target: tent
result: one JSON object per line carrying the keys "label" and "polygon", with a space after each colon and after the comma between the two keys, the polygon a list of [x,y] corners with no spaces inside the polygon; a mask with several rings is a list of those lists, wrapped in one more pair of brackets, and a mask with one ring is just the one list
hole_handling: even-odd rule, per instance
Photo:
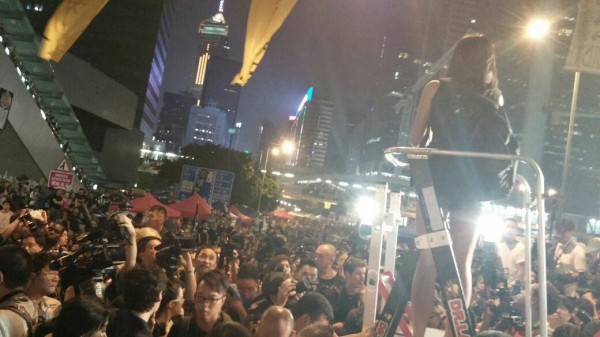
{"label": "tent", "polygon": [[274,217],[281,220],[288,220],[292,219],[292,215],[288,214],[285,210],[276,210],[272,212],[273,217]]}
{"label": "tent", "polygon": [[252,218],[245,215],[241,213],[241,211],[234,205],[230,205],[228,209],[230,213],[231,213],[240,218],[240,221],[245,224],[250,223],[252,222]]}
{"label": "tent", "polygon": [[172,208],[181,212],[181,217],[189,219],[193,219],[196,211],[196,205],[198,205],[198,219],[204,219],[210,214],[212,209],[210,205],[203,198],[197,194],[193,194],[193,195],[186,199],[168,206]]}
{"label": "tent", "polygon": [[181,212],[163,204],[157,199],[148,191],[144,196],[139,198],[136,198],[130,201],[132,207],[129,211],[136,213],[143,213],[149,210],[152,206],[159,205],[164,207],[167,211],[167,217],[181,217]]}

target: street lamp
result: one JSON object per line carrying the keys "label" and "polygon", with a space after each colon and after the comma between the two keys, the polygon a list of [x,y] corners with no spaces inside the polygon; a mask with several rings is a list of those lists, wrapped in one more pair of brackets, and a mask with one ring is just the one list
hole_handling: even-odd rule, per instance
{"label": "street lamp", "polygon": [[531,39],[536,40],[540,40],[546,37],[550,31],[551,24],[549,20],[545,19],[538,18],[533,20],[527,25],[526,30],[526,36]]}
{"label": "street lamp", "polygon": [[[292,154],[295,148],[294,143],[288,140],[284,140],[280,145],[273,146],[273,147],[269,146],[266,151],[264,168],[265,169],[261,170],[262,174],[262,178],[257,208],[257,213],[260,214],[260,210],[264,185],[265,177],[268,169],[269,153],[274,154],[272,155],[278,156],[282,151],[286,155]],[[261,155],[259,161],[259,167],[262,160],[262,150]]]}

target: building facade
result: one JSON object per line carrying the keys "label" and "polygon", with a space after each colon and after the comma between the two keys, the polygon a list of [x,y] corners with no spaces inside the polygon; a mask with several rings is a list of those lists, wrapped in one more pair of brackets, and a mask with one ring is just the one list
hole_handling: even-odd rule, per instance
{"label": "building facade", "polygon": [[172,24],[175,8],[175,0],[166,0],[164,2],[162,14],[151,66],[148,81],[143,108],[143,112],[140,123],[140,130],[144,134],[145,142],[148,143],[157,130],[161,110],[160,106],[161,102],[160,92],[168,53],[168,48]]}
{"label": "building facade", "polygon": [[291,128],[290,137],[295,144],[296,154],[292,156],[292,164],[298,167],[305,167],[321,169],[325,168],[328,149],[330,144],[330,136],[334,114],[334,104],[330,101],[318,97],[314,95],[314,89],[311,87],[305,96],[296,114],[296,118]]}
{"label": "building facade", "polygon": [[190,144],[198,144],[211,143],[227,147],[228,145],[228,131],[226,115],[223,111],[215,106],[216,105],[209,105],[205,107],[192,106],[190,110],[183,146]]}

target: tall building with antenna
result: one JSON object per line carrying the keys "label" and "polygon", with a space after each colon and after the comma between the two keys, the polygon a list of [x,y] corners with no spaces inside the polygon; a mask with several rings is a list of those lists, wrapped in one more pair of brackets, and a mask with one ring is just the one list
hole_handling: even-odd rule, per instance
{"label": "tall building with antenna", "polygon": [[189,89],[191,95],[198,100],[197,105],[200,106],[204,85],[206,80],[207,70],[210,60],[212,57],[228,58],[230,48],[228,35],[229,33],[229,27],[225,19],[224,13],[224,0],[220,0],[219,5],[218,12],[211,17],[204,20],[200,23],[198,30],[199,44],[197,56],[195,59],[196,63],[196,71]]}

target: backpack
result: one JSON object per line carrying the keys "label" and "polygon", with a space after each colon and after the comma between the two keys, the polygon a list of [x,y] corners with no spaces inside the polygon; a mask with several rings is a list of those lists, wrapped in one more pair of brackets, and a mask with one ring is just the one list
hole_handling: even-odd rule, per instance
{"label": "backpack", "polygon": [[[35,328],[34,320],[19,304],[18,302],[10,301],[3,301],[0,305],[0,310],[7,310],[13,312],[19,316],[23,319],[27,326],[27,337],[34,337],[34,326]],[[18,295],[20,294],[15,294]]]}
{"label": "backpack", "polygon": [[[506,154],[519,154],[519,147],[512,133],[512,129],[506,113],[498,103],[486,96],[476,93],[461,95],[456,92],[448,79],[442,79],[434,99],[437,106],[430,119],[431,128],[435,130],[428,147],[446,150]],[[430,163],[434,185],[439,199],[445,199],[454,202],[480,202],[506,199],[511,193],[516,176],[517,161],[443,156],[431,156]]]}

